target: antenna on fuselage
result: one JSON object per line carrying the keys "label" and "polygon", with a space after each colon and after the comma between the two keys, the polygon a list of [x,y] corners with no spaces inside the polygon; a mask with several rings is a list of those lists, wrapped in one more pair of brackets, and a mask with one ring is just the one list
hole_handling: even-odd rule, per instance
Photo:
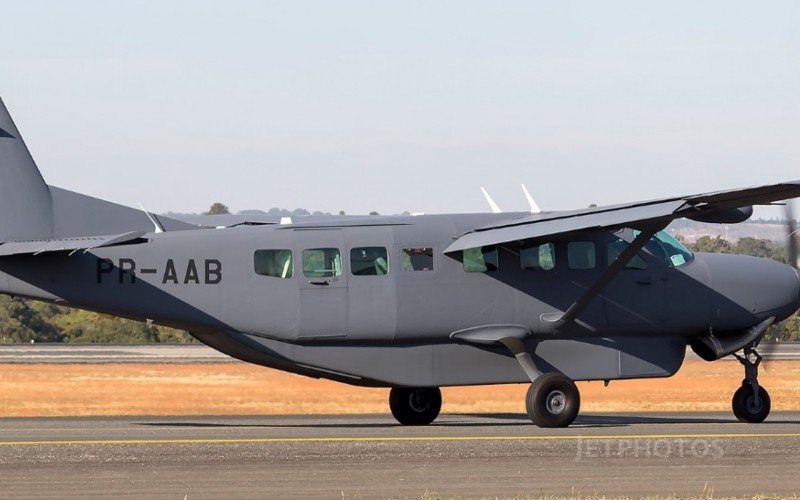
{"label": "antenna on fuselage", "polygon": [[485,188],[481,186],[480,189],[482,192],[493,213],[497,214],[498,213],[502,213],[502,211],[496,203],[489,194]]}
{"label": "antenna on fuselage", "polygon": [[541,209],[532,196],[524,184],[521,184],[522,189],[526,199],[530,207],[530,212],[533,214],[539,214],[543,211]]}
{"label": "antenna on fuselage", "polygon": [[158,220],[156,216],[147,211],[141,203],[138,203],[139,206],[153,224],[155,229],[154,230],[155,233],[161,233],[165,232],[163,225]]}

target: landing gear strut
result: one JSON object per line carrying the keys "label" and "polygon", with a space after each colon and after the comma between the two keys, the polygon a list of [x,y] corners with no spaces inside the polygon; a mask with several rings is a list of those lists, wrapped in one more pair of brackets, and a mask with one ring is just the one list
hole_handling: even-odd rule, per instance
{"label": "landing gear strut", "polygon": [[764,421],[770,413],[771,401],[768,392],[758,384],[758,367],[761,363],[763,358],[755,349],[757,343],[744,348],[743,355],[734,354],[738,361],[745,367],[745,377],[740,388],[734,394],[732,401],[732,408],[734,414],[740,422],[751,423],[759,423]]}
{"label": "landing gear strut", "polygon": [[428,388],[412,388],[400,387],[391,389],[389,399],[390,408],[392,414],[398,422],[404,425],[426,425],[432,423],[438,416],[441,409],[442,399],[441,392],[438,387]]}

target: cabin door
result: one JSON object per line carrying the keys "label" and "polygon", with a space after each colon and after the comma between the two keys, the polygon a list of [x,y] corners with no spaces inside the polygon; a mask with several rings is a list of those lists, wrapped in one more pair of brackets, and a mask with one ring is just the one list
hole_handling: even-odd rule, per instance
{"label": "cabin door", "polygon": [[[644,328],[664,325],[668,318],[668,285],[666,271],[661,264],[641,251],[631,262],[614,277],[604,290],[604,305],[607,321],[611,327],[640,327]],[[610,264],[625,248],[626,244],[615,237],[606,247],[606,266]]]}
{"label": "cabin door", "polygon": [[322,340],[346,337],[348,326],[348,273],[345,267],[346,263],[343,233],[340,228],[294,230],[296,254],[300,261],[299,271],[299,311],[298,340]]}

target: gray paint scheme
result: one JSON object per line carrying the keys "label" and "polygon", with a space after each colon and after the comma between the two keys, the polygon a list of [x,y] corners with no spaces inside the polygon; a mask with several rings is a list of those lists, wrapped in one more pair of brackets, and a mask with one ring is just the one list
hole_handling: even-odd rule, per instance
{"label": "gray paint scheme", "polygon": [[[797,194],[800,183],[577,212],[540,214],[481,214],[296,218],[291,224],[228,218],[233,227],[215,229],[160,217],[167,232],[155,233],[150,219],[140,211],[45,185],[34,164],[19,153],[24,146],[6,115],[0,121],[14,137],[0,138],[0,148],[20,154],[0,158],[5,190],[29,194],[16,197],[17,212],[4,211],[0,265],[0,292],[53,302],[189,330],[201,341],[232,356],[251,362],[300,374],[368,386],[439,386],[525,382],[530,380],[511,351],[501,342],[513,324],[530,334],[512,336],[522,342],[541,371],[561,371],[576,381],[669,376],[680,368],[688,339],[709,334],[736,336],[769,317],[784,319],[800,307],[800,277],[788,266],[747,257],[699,254],[683,267],[667,267],[645,251],[646,270],[623,269],[581,312],[577,321],[555,327],[546,316],[565,312],[600,276],[607,260],[606,246],[617,238],[610,231],[646,220],[670,218],[688,202],[697,213],[708,213],[732,203],[741,204]],[[303,249],[337,247],[343,256],[342,276],[322,279],[304,277],[301,262]],[[465,273],[455,244],[498,244],[499,270],[485,273]],[[294,257],[292,278],[260,276],[254,272],[254,251],[261,249],[291,249]],[[351,272],[348,256],[354,247],[386,247],[389,267],[387,275],[357,276]],[[518,255],[523,245],[539,241],[553,242],[558,266],[550,271],[522,271]],[[569,241],[594,241],[598,267],[576,271],[566,266]],[[402,248],[434,248],[433,271],[405,271],[401,264]],[[478,328],[480,339],[452,334]],[[84,243],[67,245],[66,239],[88,237]]]}

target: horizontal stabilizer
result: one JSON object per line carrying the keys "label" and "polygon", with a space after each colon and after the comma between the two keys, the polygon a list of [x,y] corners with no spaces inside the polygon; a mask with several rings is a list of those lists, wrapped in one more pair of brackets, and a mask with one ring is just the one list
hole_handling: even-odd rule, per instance
{"label": "horizontal stabilizer", "polygon": [[115,235],[87,237],[40,240],[14,241],[0,245],[0,257],[27,254],[36,255],[49,252],[66,252],[87,251],[98,248],[124,244],[133,244],[143,242],[142,237],[145,233],[144,231],[136,231]]}

